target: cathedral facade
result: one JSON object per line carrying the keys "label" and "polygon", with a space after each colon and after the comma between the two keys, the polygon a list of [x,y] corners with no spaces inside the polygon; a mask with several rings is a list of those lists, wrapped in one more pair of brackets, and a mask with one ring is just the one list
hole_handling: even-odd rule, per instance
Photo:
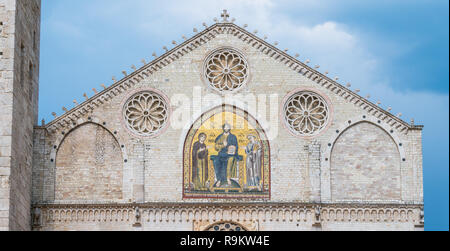
{"label": "cathedral facade", "polygon": [[[14,116],[22,116],[17,107],[22,107],[28,94],[19,92],[11,104],[2,96],[2,105],[12,107],[12,122],[1,125],[13,128],[10,138],[13,145],[28,135],[30,148],[22,152],[0,151],[1,169],[1,225],[4,229],[43,230],[170,230],[187,231],[370,230],[423,230],[422,127],[408,123],[366,99],[313,66],[299,60],[241,26],[237,26],[224,10],[220,20],[202,30],[194,29],[195,35],[180,42],[173,41],[172,48],[164,47],[165,53],[150,62],[143,60],[141,68],[134,66],[119,79],[113,78],[114,83],[100,91],[94,89],[94,97],[87,96],[72,109],[39,126],[36,121],[37,104],[29,103],[29,120],[16,121]],[[15,185],[18,178],[27,173],[29,178],[26,186],[31,192],[20,190],[29,200],[16,203],[14,197],[23,186]],[[10,70],[20,78],[12,80],[13,89],[22,84],[20,63],[15,63]],[[33,130],[15,136],[14,128],[25,122]],[[13,161],[2,161],[10,153],[9,159],[27,159],[26,166]],[[5,2],[24,3],[20,0],[1,0],[0,9]],[[16,167],[24,168],[24,172],[13,174]],[[31,27],[19,27],[15,32],[20,33]],[[19,212],[21,225],[15,225]],[[31,94],[37,96],[37,85]],[[2,67],[2,88],[5,74]],[[0,89],[0,95],[8,93]]]}

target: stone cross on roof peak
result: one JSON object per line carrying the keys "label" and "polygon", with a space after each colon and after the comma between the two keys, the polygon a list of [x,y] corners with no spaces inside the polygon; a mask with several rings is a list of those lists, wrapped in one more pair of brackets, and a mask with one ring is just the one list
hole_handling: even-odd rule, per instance
{"label": "stone cross on roof peak", "polygon": [[228,19],[230,16],[226,9],[225,9],[221,15],[221,17],[224,19],[221,21],[225,22],[228,22]]}

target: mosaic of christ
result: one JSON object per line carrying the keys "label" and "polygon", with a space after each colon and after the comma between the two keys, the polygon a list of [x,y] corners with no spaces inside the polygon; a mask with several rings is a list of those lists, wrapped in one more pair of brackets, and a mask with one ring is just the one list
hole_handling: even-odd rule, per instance
{"label": "mosaic of christ", "polygon": [[206,115],[189,132],[184,151],[185,157],[184,162],[184,198],[268,198],[270,186],[270,171],[269,146],[264,133],[256,121],[249,122],[249,117],[246,113],[239,114],[235,107],[234,112],[223,111],[219,113]]}

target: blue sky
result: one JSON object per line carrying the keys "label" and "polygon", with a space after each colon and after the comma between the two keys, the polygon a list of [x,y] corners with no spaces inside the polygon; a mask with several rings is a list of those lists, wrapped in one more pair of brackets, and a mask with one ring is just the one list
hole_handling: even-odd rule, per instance
{"label": "blue sky", "polygon": [[102,89],[100,83],[112,84],[112,76],[120,77],[122,69],[129,71],[132,64],[140,66],[141,59],[151,60],[152,53],[163,54],[163,46],[170,46],[172,40],[182,41],[181,35],[191,36],[194,27],[201,29],[203,21],[212,25],[214,17],[218,17],[223,9],[228,9],[239,25],[248,24],[250,31],[258,30],[260,36],[267,35],[270,42],[278,41],[281,49],[288,48],[291,54],[299,53],[301,60],[310,59],[313,65],[320,64],[323,71],[328,70],[331,76],[339,76],[342,83],[352,82],[353,88],[361,89],[363,97],[370,93],[373,102],[381,101],[384,108],[392,107],[394,115],[401,112],[406,122],[414,118],[417,124],[424,124],[424,181],[427,230],[449,230],[449,14],[449,0],[443,0],[372,0],[337,0],[230,0],[226,1],[206,0],[174,1],[132,0],[44,0],[42,11],[40,89],[39,118],[50,122],[52,112],[62,113],[61,107],[72,108],[74,99],[81,101],[85,92],[92,96],[92,88]]}

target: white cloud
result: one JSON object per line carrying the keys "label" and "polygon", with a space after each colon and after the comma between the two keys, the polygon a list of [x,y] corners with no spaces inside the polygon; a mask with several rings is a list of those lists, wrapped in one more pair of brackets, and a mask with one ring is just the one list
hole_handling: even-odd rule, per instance
{"label": "white cloud", "polygon": [[[143,39],[155,38],[162,43],[155,49],[160,48],[172,40],[181,40],[181,35],[189,35],[194,27],[201,28],[202,23],[212,24],[213,17],[219,17],[222,9],[228,9],[232,17],[236,17],[236,23],[240,25],[247,23],[251,31],[258,29],[261,36],[268,34],[270,42],[279,41],[281,49],[288,48],[290,53],[294,54],[298,52],[302,60],[311,59],[311,65],[321,65],[321,71],[329,70],[331,77],[339,76],[343,83],[352,82],[354,88],[360,88],[364,96],[370,93],[374,102],[379,100],[384,104],[393,106],[395,112],[403,112],[406,118],[416,115],[420,124],[428,117],[427,110],[448,103],[448,95],[444,95],[422,92],[406,92],[396,91],[389,81],[390,77],[380,67],[389,55],[374,55],[372,47],[384,41],[366,41],[361,38],[365,36],[334,20],[328,20],[316,23],[308,19],[308,9],[312,9],[324,11],[328,8],[333,8],[335,3],[331,1],[304,1],[284,0],[280,1],[270,0],[230,0],[226,1],[206,0],[179,1],[171,0],[159,1],[137,0],[132,1],[114,0],[88,1],[72,6],[74,17],[68,18],[55,13],[50,20],[57,31],[74,34],[75,37],[86,38],[82,33],[94,34],[89,25],[94,20],[103,22],[115,28],[119,34],[121,30],[133,31],[132,36]],[[299,13],[288,15],[290,6],[295,6]],[[75,24],[66,24],[64,20],[71,22],[79,17],[86,20],[80,21]],[[60,8],[64,8],[65,3],[61,3]],[[421,105],[415,102],[421,100]]]}
{"label": "white cloud", "polygon": [[[261,36],[267,34],[271,42],[278,41],[282,49],[289,48],[291,53],[300,52],[303,60],[307,58],[311,59],[313,64],[319,64],[337,76],[338,71],[340,76],[350,78],[355,81],[361,82],[367,80],[367,72],[375,69],[378,62],[363,45],[356,34],[351,34],[343,25],[331,20],[309,26],[298,22],[298,20],[284,14],[280,8],[279,2],[271,0],[238,0],[218,1],[204,0],[182,1],[167,0],[163,2],[159,1],[136,0],[132,2],[117,1],[109,1],[106,6],[103,1],[91,1],[86,8],[90,14],[107,21],[110,25],[114,25],[123,29],[130,29],[134,31],[136,37],[151,38],[159,37],[162,43],[166,43],[172,40],[180,40],[182,35],[192,33],[192,27],[202,28],[202,23],[213,24],[213,17],[220,17],[221,9],[227,9],[237,19],[236,23],[240,25],[248,24],[251,31],[258,29]],[[298,1],[282,1],[283,6],[298,4]],[[364,77],[357,77],[359,71]],[[313,5],[306,0],[305,4]]]}

